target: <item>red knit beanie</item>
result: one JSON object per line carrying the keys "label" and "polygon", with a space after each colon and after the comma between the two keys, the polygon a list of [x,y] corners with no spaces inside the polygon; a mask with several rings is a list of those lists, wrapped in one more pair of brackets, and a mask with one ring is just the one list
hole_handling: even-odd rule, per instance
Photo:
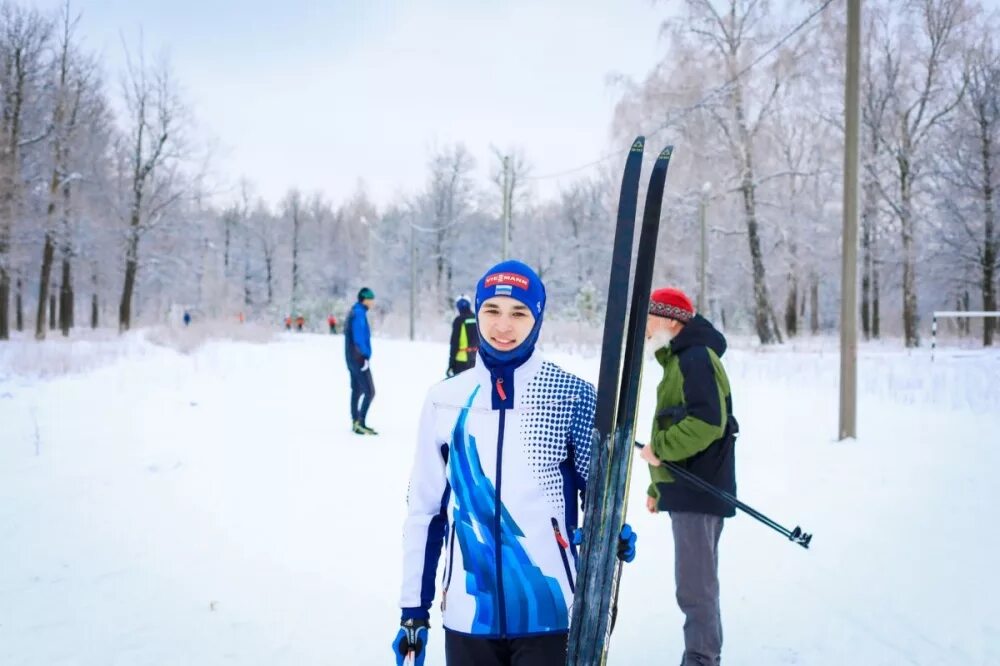
{"label": "red knit beanie", "polygon": [[675,288],[662,288],[656,290],[652,293],[649,308],[649,314],[672,319],[685,323],[693,318],[695,311],[693,303],[683,291]]}

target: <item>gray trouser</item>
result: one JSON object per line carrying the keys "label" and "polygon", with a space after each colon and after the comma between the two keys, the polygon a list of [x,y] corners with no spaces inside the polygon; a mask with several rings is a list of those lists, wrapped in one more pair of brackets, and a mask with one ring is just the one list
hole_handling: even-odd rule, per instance
{"label": "gray trouser", "polygon": [[677,603],[685,616],[684,631],[685,649],[681,666],[714,666],[720,664],[723,636],[720,612],[718,570],[718,545],[723,525],[723,518],[709,514],[682,512],[670,512],[675,548],[675,574]]}

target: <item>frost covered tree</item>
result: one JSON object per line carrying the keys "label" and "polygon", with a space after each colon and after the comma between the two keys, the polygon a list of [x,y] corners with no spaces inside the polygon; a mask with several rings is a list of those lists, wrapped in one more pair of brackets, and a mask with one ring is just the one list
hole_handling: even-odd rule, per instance
{"label": "frost covered tree", "polygon": [[905,344],[910,347],[919,345],[917,271],[919,252],[918,224],[927,208],[919,206],[922,185],[934,163],[933,146],[935,134],[960,103],[965,92],[961,64],[961,45],[972,10],[964,0],[916,0],[906,3],[901,12],[888,17],[874,45],[882,62],[876,69],[876,85],[886,97],[884,122],[871,126],[892,165],[892,183],[879,183],[880,191],[897,222],[901,247],[902,283],[902,319]]}
{"label": "frost covered tree", "polygon": [[[5,1],[0,5],[0,340],[9,339],[11,278],[14,266],[12,248],[15,224],[23,212],[22,202],[24,188],[22,156],[25,148],[44,139],[46,128],[37,126],[44,75],[47,65],[47,54],[53,30],[53,22],[35,9],[26,9],[13,2]],[[18,313],[20,318],[21,308],[19,284],[18,293]]]}
{"label": "frost covered tree", "polygon": [[184,134],[188,121],[168,64],[164,59],[148,64],[141,44],[135,62],[128,53],[128,64],[122,84],[122,92],[126,114],[124,121],[127,128],[117,147],[120,184],[124,188],[125,236],[125,257],[124,278],[119,308],[119,329],[124,332],[131,327],[134,291],[140,266],[140,242],[147,233],[164,219],[184,193],[179,161],[183,158]]}

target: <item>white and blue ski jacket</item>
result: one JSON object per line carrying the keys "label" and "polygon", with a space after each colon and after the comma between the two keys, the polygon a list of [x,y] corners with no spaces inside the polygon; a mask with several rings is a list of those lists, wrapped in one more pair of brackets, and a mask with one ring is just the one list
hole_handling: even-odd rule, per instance
{"label": "white and blue ski jacket", "polygon": [[431,388],[423,409],[408,496],[408,512],[403,535],[404,558],[401,600],[404,618],[427,618],[435,593],[439,559],[444,545],[445,562],[440,580],[443,623],[448,630],[484,638],[509,638],[567,631],[576,575],[576,550],[568,541],[578,522],[578,504],[587,481],[596,395],[592,385],[534,354],[513,372],[510,408],[498,408],[491,396],[496,378],[483,363]]}

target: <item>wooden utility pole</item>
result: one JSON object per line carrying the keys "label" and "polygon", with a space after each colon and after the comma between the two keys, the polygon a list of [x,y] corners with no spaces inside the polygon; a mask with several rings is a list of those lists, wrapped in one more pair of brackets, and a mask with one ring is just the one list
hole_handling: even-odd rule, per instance
{"label": "wooden utility pole", "polygon": [[697,310],[705,317],[708,302],[707,295],[707,277],[708,247],[706,211],[708,195],[712,185],[707,181],[703,186],[699,206],[700,239],[701,243],[699,275],[699,290],[697,306]]}
{"label": "wooden utility pole", "polygon": [[509,236],[511,209],[511,196],[510,187],[511,183],[510,160],[510,156],[503,156],[503,234],[502,255],[501,259],[505,261],[509,255]]}
{"label": "wooden utility pole", "polygon": [[410,278],[409,311],[409,338],[412,342],[415,338],[415,315],[416,307],[415,303],[416,295],[416,260],[417,256],[416,249],[416,229],[411,219],[409,223],[410,229]]}
{"label": "wooden utility pole", "polygon": [[847,0],[847,48],[845,90],[845,137],[843,205],[842,288],[841,300],[840,399],[839,439],[855,438],[857,434],[857,271],[858,215],[859,127],[860,24],[861,0]]}

